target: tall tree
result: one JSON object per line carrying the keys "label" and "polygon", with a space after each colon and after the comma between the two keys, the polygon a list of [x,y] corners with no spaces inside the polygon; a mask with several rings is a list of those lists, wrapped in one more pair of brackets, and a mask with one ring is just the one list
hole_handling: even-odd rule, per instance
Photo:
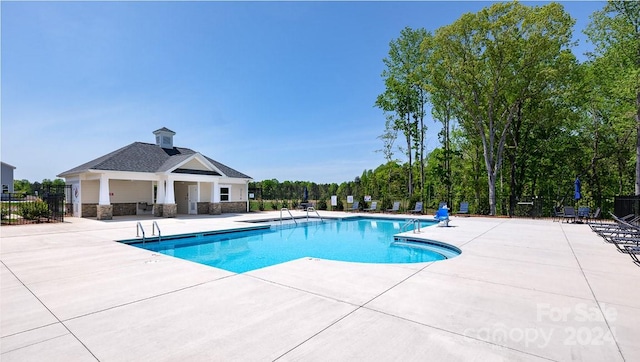
{"label": "tall tree", "polygon": [[424,112],[427,94],[424,89],[422,82],[425,64],[424,54],[419,47],[428,33],[423,28],[415,30],[408,27],[402,30],[399,38],[390,42],[390,49],[387,58],[383,59],[386,68],[382,74],[386,87],[385,92],[378,96],[375,105],[393,117],[393,129],[404,133],[406,144],[406,154],[409,162],[407,187],[409,196],[413,196],[413,157],[414,151],[420,158],[422,153],[419,148],[425,143],[420,135],[424,135]]}
{"label": "tall tree", "polygon": [[458,105],[456,117],[467,132],[478,135],[482,142],[485,167],[488,178],[489,214],[496,215],[496,184],[497,176],[502,167],[506,138],[523,105],[536,91],[540,90],[556,71],[558,62],[564,57],[570,56],[571,29],[574,22],[558,3],[553,3],[540,7],[530,7],[515,2],[495,4],[475,14],[468,13],[452,24],[438,29],[436,33],[436,57],[440,58],[448,76],[441,81],[450,89],[453,98]]}
{"label": "tall tree", "polygon": [[634,1],[609,1],[602,10],[592,14],[592,20],[585,32],[594,44],[596,51],[591,58],[599,58],[599,66],[611,68],[613,72],[607,72],[613,76],[611,92],[612,100],[618,103],[618,111],[616,117],[634,129],[636,138],[635,167],[635,193],[640,195],[640,2]]}

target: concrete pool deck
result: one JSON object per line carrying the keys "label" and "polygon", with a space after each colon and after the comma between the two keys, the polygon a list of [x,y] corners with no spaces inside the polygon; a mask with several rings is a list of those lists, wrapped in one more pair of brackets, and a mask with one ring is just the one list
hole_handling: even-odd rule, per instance
{"label": "concrete pool deck", "polygon": [[140,221],[148,235],[155,220],[165,235],[240,227],[242,220],[279,216],[279,212],[199,217],[180,216],[174,219],[120,218],[109,221],[69,218],[64,223],[15,226],[2,226],[0,248],[0,361],[269,361],[273,360],[462,361],[472,360],[509,361],[640,361],[640,268],[585,226],[544,220],[472,217],[452,217],[450,227],[423,227],[421,237],[447,242],[463,250],[459,257],[431,263],[382,265],[349,263],[306,258],[242,274],[238,274],[158,254],[113,241],[136,238],[136,222]]}

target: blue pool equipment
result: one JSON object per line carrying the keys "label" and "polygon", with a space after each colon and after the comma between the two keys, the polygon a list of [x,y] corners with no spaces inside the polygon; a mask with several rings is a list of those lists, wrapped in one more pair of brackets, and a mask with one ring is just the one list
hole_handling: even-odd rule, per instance
{"label": "blue pool equipment", "polygon": [[444,226],[448,226],[449,220],[448,206],[445,204],[437,210],[434,219],[439,222],[440,225]]}

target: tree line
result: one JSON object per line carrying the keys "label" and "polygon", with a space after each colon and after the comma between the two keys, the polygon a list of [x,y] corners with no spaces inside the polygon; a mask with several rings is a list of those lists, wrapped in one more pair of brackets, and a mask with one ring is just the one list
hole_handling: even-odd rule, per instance
{"label": "tree line", "polygon": [[[574,179],[580,177],[587,202],[599,207],[611,195],[640,194],[640,7],[639,2],[611,1],[591,16],[591,22],[585,32],[595,49],[580,63],[573,53],[572,28],[575,22],[559,3],[552,3],[542,6],[528,6],[515,2],[494,4],[476,13],[467,13],[451,24],[430,32],[424,29],[403,28],[398,38],[392,41],[382,76],[386,87],[374,103],[387,115],[386,132],[380,136],[387,164],[400,163],[396,158],[397,151],[407,160],[403,178],[406,196],[424,200],[432,194],[445,201],[475,200],[476,211],[491,214],[513,214],[516,206],[525,196],[555,198],[557,203],[571,203]],[[427,154],[424,144],[427,108],[434,121],[442,123],[441,147]]]}
{"label": "tree line", "polygon": [[14,188],[14,193],[18,194],[29,195],[43,195],[49,188],[54,187],[65,187],[65,181],[59,178],[52,180],[48,179],[44,179],[40,182],[35,181],[33,183],[25,179],[18,180],[14,180],[13,184]]}
{"label": "tree line", "polygon": [[[517,2],[493,4],[476,13],[466,13],[457,20],[432,32],[407,27],[390,43],[382,74],[386,90],[374,101],[386,116],[386,129],[380,137],[385,163],[372,170],[365,170],[359,178],[339,184],[316,184],[312,182],[266,180],[252,185],[262,189],[264,199],[300,199],[305,185],[313,199],[328,199],[335,194],[342,200],[353,194],[360,201],[368,194],[388,208],[393,201],[402,199],[407,207],[420,200],[432,207],[446,201],[453,209],[460,201],[471,201],[471,212],[493,215],[514,215],[521,200],[545,199],[545,213],[550,212],[551,205],[572,205],[575,178],[581,179],[583,198],[580,202],[592,207],[604,207],[617,195],[640,194],[640,28],[640,2],[611,1],[593,15],[585,33],[595,49],[581,63],[573,53],[572,29],[575,21],[558,2],[540,6],[527,6]],[[425,135],[431,119],[442,124],[439,147],[428,153],[425,148]]]}

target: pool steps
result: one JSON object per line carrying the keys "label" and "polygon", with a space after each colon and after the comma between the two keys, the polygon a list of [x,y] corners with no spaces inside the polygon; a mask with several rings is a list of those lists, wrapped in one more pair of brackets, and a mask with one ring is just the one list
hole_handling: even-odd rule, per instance
{"label": "pool steps", "polygon": [[408,237],[399,236],[395,236],[393,243],[395,245],[412,247],[421,248],[425,248],[437,253],[443,256],[447,259],[452,258],[461,254],[462,252],[460,249],[452,245],[443,242],[439,242],[434,240],[420,239],[416,239]]}

